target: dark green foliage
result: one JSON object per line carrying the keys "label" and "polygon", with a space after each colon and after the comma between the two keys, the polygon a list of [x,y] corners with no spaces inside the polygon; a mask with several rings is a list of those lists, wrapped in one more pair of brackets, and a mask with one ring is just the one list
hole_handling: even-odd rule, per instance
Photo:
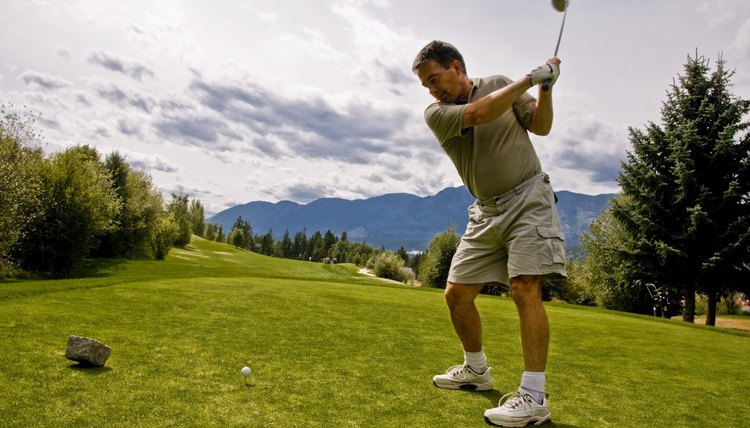
{"label": "dark green foliage", "polygon": [[152,184],[150,176],[142,172],[133,170],[119,153],[114,152],[107,156],[104,165],[111,175],[113,188],[121,203],[121,209],[114,220],[117,226],[115,230],[106,234],[101,238],[100,243],[93,255],[101,257],[136,258],[147,258],[152,256],[154,232],[161,217],[165,215],[163,211],[164,202],[160,191]]}
{"label": "dark green foliage", "polygon": [[309,254],[313,261],[323,261],[321,260],[327,256],[324,251],[322,234],[316,230],[310,238],[308,243],[309,249]]}
{"label": "dark green foliage", "polygon": [[323,246],[322,250],[324,255],[323,257],[329,257],[331,251],[336,243],[337,243],[338,239],[329,228],[323,236]]}
{"label": "dark green foliage", "polygon": [[[188,208],[187,196],[176,196],[166,212],[162,195],[146,173],[133,170],[119,152],[110,153],[103,163],[96,149],[85,145],[73,147],[47,158],[39,147],[40,138],[32,129],[34,118],[28,114],[22,115],[3,105],[0,110],[0,271],[3,275],[19,266],[28,271],[64,276],[76,273],[88,257],[149,258],[163,259],[174,244],[185,245],[190,242],[192,229],[203,231],[203,206],[195,199]],[[220,226],[212,235],[223,238]]]}
{"label": "dark green foliage", "polygon": [[426,253],[423,257],[419,270],[419,278],[423,285],[431,287],[445,288],[452,258],[455,253],[460,238],[455,232],[454,227],[450,227],[447,231],[436,236],[431,242]]}
{"label": "dark green foliage", "polygon": [[307,231],[303,230],[296,233],[293,241],[292,258],[300,260],[306,260],[309,258],[308,247],[308,241],[306,236],[306,232]]}
{"label": "dark green foliage", "polygon": [[174,246],[183,247],[190,243],[192,234],[191,225],[191,221],[189,213],[189,201],[187,195],[172,194],[172,200],[168,205],[167,209],[176,223],[178,232],[177,237],[174,243]]}
{"label": "dark green foliage", "polygon": [[32,128],[34,119],[11,110],[13,107],[0,106],[0,275],[13,264],[10,255],[11,250],[27,231],[27,226],[37,219],[43,212],[42,200],[43,186],[41,173],[45,163],[44,157],[39,145],[39,136],[35,134]]}
{"label": "dark green foliage", "polygon": [[177,224],[172,214],[167,212],[163,215],[159,216],[154,226],[153,232],[153,238],[151,241],[151,246],[153,257],[158,260],[164,260],[169,251],[178,237],[179,233]]}
{"label": "dark green foliage", "polygon": [[242,248],[255,251],[255,241],[251,224],[241,217],[238,217],[229,233],[228,242],[235,246],[237,248]]}
{"label": "dark green foliage", "polygon": [[696,56],[685,65],[685,72],[672,86],[662,110],[662,125],[651,123],[644,130],[630,129],[632,148],[619,179],[624,195],[613,202],[612,211],[628,235],[618,255],[621,263],[629,267],[628,273],[621,278],[620,288],[650,283],[667,290],[681,293],[685,300],[684,320],[692,322],[696,292],[705,293],[709,299],[707,323],[713,325],[717,299],[725,292],[746,290],[750,281],[750,137],[745,117],[750,109],[750,102],[738,98],[730,92],[732,71],[725,70],[725,61],[720,57],[712,73],[707,58]]}
{"label": "dark green foliage", "polygon": [[121,204],[113,188],[110,174],[99,161],[97,151],[87,146],[76,146],[57,154],[47,163],[43,173],[44,190],[43,197],[45,212],[30,225],[28,233],[19,244],[16,254],[17,258],[25,269],[42,272],[48,272],[56,276],[63,276],[75,272],[81,265],[97,242],[97,238],[116,229],[115,219],[121,208]]}
{"label": "dark green foliage", "polygon": [[396,252],[396,253],[406,264],[409,260],[409,256],[406,250],[402,245]]}
{"label": "dark green foliage", "polygon": [[284,233],[281,240],[276,244],[277,250],[276,248],[275,254],[277,257],[286,258],[293,258],[293,243],[290,237],[288,229]]}
{"label": "dark green foliage", "polygon": [[203,238],[205,234],[206,223],[205,225],[205,211],[203,206],[199,200],[193,199],[190,203],[188,210],[188,216],[190,220],[191,228],[192,233]]}

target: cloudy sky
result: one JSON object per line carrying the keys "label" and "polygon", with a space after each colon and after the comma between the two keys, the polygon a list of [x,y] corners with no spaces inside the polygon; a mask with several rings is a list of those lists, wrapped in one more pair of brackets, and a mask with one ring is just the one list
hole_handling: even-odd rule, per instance
{"label": "cloudy sky", "polygon": [[[50,153],[78,144],[92,144],[104,155],[117,150],[135,167],[146,171],[165,194],[180,192],[202,201],[209,215],[234,205],[256,200],[308,202],[321,197],[356,199],[404,191],[425,196],[462,183],[423,121],[422,112],[432,99],[410,70],[415,53],[433,38],[451,42],[463,52],[470,76],[503,74],[516,79],[552,56],[562,17],[546,0],[322,0],[112,1],[0,0],[0,103],[39,113],[36,127],[44,136],[44,149]],[[721,52],[734,74],[734,94],[750,99],[750,2],[746,0],[572,0],[560,49],[561,75],[554,91],[556,121],[548,137],[531,137],[556,189],[592,194],[615,192],[617,170],[629,147],[627,129],[660,120],[660,106],[673,79],[682,72],[688,55],[702,54],[714,62]]]}

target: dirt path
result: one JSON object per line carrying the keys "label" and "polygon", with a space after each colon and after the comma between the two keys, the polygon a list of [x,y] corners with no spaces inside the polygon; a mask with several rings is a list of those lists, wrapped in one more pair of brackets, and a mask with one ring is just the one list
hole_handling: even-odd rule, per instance
{"label": "dirt path", "polygon": [[407,285],[416,287],[420,286],[419,282],[415,281],[409,282],[411,283],[406,284],[402,282],[384,278],[380,278],[371,272],[366,268],[359,268],[358,273],[372,277],[376,278],[385,282],[393,283],[394,284]]}
{"label": "dirt path", "polygon": [[[732,329],[750,331],[750,317],[743,317],[742,319],[736,318],[725,318],[718,316],[716,320],[716,327]],[[696,316],[694,322],[697,324],[705,324],[705,316],[700,317]]]}

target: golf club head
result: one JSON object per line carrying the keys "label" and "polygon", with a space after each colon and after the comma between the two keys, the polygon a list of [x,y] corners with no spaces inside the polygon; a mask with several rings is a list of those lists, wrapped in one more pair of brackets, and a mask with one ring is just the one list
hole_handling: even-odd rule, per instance
{"label": "golf club head", "polygon": [[566,0],[552,0],[552,4],[555,9],[560,12],[564,12],[567,6],[568,1]]}

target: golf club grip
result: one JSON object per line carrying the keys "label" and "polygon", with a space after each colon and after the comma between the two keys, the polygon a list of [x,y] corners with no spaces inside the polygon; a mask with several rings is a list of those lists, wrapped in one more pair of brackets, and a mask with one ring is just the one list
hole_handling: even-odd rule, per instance
{"label": "golf club grip", "polygon": [[542,90],[544,91],[548,91],[551,85],[551,79],[545,79],[542,83]]}

